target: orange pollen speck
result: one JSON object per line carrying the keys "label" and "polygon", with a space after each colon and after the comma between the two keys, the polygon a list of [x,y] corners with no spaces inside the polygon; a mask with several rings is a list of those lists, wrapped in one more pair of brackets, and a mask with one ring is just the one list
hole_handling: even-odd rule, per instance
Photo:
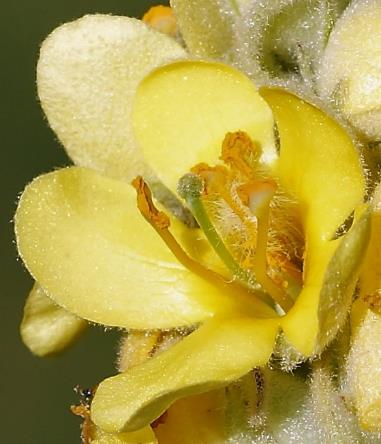
{"label": "orange pollen speck", "polygon": [[177,24],[172,8],[168,6],[158,5],[150,8],[144,15],[142,19],[146,24],[159,31],[173,37],[177,35],[178,31]]}

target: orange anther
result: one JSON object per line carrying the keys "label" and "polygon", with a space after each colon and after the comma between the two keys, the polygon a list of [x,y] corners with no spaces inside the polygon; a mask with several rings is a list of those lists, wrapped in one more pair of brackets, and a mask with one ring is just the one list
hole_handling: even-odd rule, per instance
{"label": "orange anther", "polygon": [[252,166],[258,158],[259,152],[258,148],[251,139],[248,134],[242,131],[238,131],[231,133],[227,133],[222,144],[222,150],[221,159],[224,163],[241,172],[244,176],[249,177],[253,174],[253,170]]}
{"label": "orange anther", "polygon": [[152,194],[148,186],[142,177],[138,176],[132,181],[132,185],[133,185],[137,192],[137,204],[139,209],[143,216],[159,230],[164,230],[170,226],[170,221],[168,217],[165,213],[158,210],[155,206],[152,200]]}

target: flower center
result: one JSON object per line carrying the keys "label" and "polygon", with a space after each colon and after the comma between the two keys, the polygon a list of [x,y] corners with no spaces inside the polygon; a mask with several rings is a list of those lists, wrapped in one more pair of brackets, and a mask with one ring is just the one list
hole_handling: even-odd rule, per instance
{"label": "flower center", "polygon": [[189,256],[182,248],[170,231],[170,219],[165,213],[157,209],[153,202],[151,192],[147,184],[142,177],[139,176],[131,182],[137,192],[137,206],[143,216],[156,231],[180,263],[192,272],[216,286],[223,291],[227,291],[234,294],[246,294],[245,289],[237,282],[227,282],[225,278],[219,274],[209,269]]}
{"label": "flower center", "polygon": [[179,260],[188,268],[205,278],[219,284],[234,285],[236,289],[252,292],[282,313],[286,312],[290,309],[301,289],[304,247],[304,243],[297,202],[285,192],[275,178],[259,163],[260,149],[244,132],[227,133],[223,142],[221,157],[224,165],[212,166],[202,163],[193,167],[190,172],[181,178],[178,185],[178,190],[214,250],[230,272],[234,280],[227,284],[223,277],[203,266],[186,255],[169,231],[169,218],[154,207],[149,188],[141,178],[136,178],[133,184],[138,191],[138,206],[145,218],[149,221]]}

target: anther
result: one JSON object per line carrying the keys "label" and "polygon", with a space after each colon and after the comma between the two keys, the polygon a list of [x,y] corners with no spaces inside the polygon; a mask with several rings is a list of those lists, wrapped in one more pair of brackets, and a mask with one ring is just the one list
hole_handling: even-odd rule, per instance
{"label": "anther", "polygon": [[274,181],[265,180],[253,182],[246,185],[245,193],[247,197],[247,203],[250,209],[257,219],[257,243],[254,257],[253,259],[254,271],[256,278],[261,285],[282,308],[286,311],[292,306],[292,301],[285,291],[274,283],[267,273],[267,249],[269,229],[270,204],[277,187]]}
{"label": "anther", "polygon": [[242,131],[239,131],[231,133],[227,133],[222,144],[221,160],[232,168],[239,171],[248,178],[252,176],[253,170],[253,164],[258,160],[259,154],[259,149],[250,138],[248,134]]}
{"label": "anther", "polygon": [[152,199],[152,194],[148,186],[142,177],[138,175],[132,182],[132,184],[137,191],[137,201],[138,207],[145,219],[159,229],[163,230],[170,226],[170,221],[168,217],[165,213],[158,210],[154,205]]}

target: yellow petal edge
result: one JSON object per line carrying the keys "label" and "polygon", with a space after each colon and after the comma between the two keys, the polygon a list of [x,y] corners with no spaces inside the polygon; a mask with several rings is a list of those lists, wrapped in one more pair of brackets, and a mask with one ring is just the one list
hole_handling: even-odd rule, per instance
{"label": "yellow petal edge", "polygon": [[[302,291],[292,309],[282,321],[282,327],[287,338],[303,355],[308,356],[314,353],[319,328],[318,311],[319,302],[325,295],[321,293],[329,264],[342,239],[331,240],[336,230],[356,208],[362,205],[365,191],[365,180],[359,153],[354,146],[350,137],[342,127],[326,114],[314,106],[287,92],[279,89],[264,89],[260,92],[273,111],[280,138],[280,156],[275,168],[275,173],[285,188],[298,199],[301,207],[301,214],[305,237],[304,279]],[[361,257],[357,256],[357,261],[361,262]],[[354,276],[356,268],[357,263],[353,268]]]}

